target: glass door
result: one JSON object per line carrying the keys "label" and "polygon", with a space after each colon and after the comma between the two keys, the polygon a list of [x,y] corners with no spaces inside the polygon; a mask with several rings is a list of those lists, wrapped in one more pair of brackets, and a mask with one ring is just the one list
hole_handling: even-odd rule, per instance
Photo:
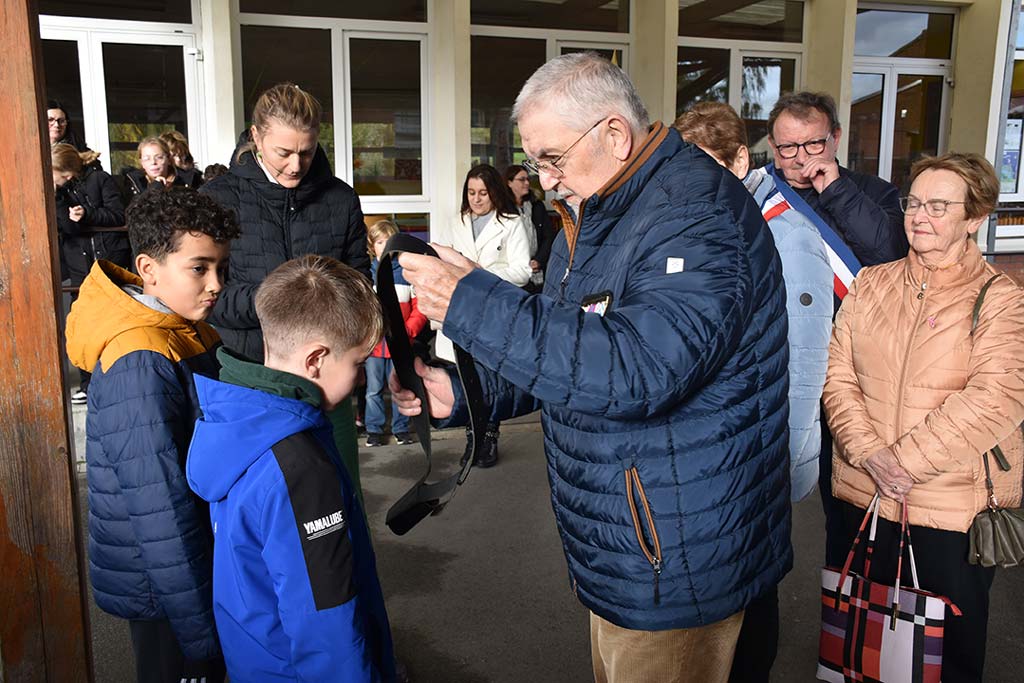
{"label": "glass door", "polygon": [[183,32],[94,30],[90,28],[49,27],[45,23],[41,27],[47,98],[61,100],[69,109],[71,123],[92,149],[101,153],[100,161],[108,172],[116,175],[135,163],[137,145],[143,138],[173,129],[181,131],[188,139],[191,150],[199,165],[205,162],[205,141],[202,136],[198,61],[201,57],[193,34]]}
{"label": "glass door", "polygon": [[849,167],[860,172],[875,174],[905,190],[911,165],[923,155],[936,155],[945,149],[947,120],[949,68],[945,66],[898,64],[859,63],[854,67],[847,161]]}
{"label": "glass door", "polygon": [[550,55],[550,58],[567,54],[585,52],[594,52],[598,55],[610,61],[628,73],[628,46],[624,44],[593,42],[566,41],[558,40],[557,45],[557,55]]}

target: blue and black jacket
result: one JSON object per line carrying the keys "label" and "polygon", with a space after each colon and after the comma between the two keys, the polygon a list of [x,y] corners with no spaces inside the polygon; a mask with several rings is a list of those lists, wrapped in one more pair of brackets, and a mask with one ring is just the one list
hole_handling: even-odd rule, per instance
{"label": "blue and black jacket", "polygon": [[230,679],[237,683],[265,683],[269,681],[393,681],[394,665],[389,626],[365,520],[349,478],[334,446],[330,422],[319,407],[319,391],[304,380],[220,353],[226,370],[261,390],[197,377],[197,388],[203,411],[190,448],[187,473],[190,487],[210,503],[210,516],[214,531],[214,611]]}

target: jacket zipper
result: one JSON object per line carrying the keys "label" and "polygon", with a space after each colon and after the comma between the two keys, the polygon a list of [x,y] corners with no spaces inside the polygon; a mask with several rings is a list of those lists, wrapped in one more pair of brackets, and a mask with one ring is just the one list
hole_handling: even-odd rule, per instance
{"label": "jacket zipper", "polygon": [[[567,282],[573,262],[576,243],[578,240],[584,211],[586,204],[586,199],[581,204],[575,222],[575,236],[572,244],[567,244],[569,252],[569,257],[565,271],[560,282],[558,303],[563,303],[565,292]],[[563,218],[568,214],[567,209],[560,212]]]}
{"label": "jacket zipper", "polygon": [[295,209],[292,189],[287,189],[285,196],[283,222],[284,234],[284,239],[286,254],[286,260],[291,260],[293,252],[292,247],[291,231],[290,230],[291,216]]}
{"label": "jacket zipper", "polygon": [[[660,576],[663,566],[663,560],[660,540],[654,522],[653,515],[636,467],[632,466],[625,471],[627,499],[633,521],[634,527],[641,550],[652,567],[653,577],[653,590],[654,604],[660,604]],[[643,532],[642,524],[633,491],[634,485],[641,503],[651,537],[653,548],[649,547]]]}
{"label": "jacket zipper", "polygon": [[920,302],[918,311],[913,324],[911,336],[908,342],[901,369],[899,386],[898,388],[896,410],[896,418],[894,422],[898,433],[902,433],[902,417],[906,377],[909,359],[917,333],[921,323],[921,314],[923,313],[925,306],[923,302],[928,284],[929,271],[921,285],[916,295],[916,299]]}

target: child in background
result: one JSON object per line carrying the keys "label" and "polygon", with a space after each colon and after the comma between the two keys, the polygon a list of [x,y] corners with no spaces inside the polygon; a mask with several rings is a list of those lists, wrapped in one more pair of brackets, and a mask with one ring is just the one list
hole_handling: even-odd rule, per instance
{"label": "child in background", "polygon": [[265,365],[250,361],[222,347],[217,356],[222,364],[220,380],[196,379],[203,416],[197,424],[188,459],[188,479],[192,489],[209,502],[214,534],[214,611],[230,679],[234,683],[262,683],[270,681],[367,682],[394,681],[395,671],[390,631],[365,518],[351,479],[335,446],[328,414],[349,397],[364,361],[383,334],[380,306],[365,276],[331,258],[311,255],[283,263],[264,280],[255,296],[255,310],[264,336]]}
{"label": "child in background", "polygon": [[216,377],[215,348],[220,344],[216,331],[204,322],[224,285],[230,241],[240,235],[236,220],[210,198],[182,188],[141,194],[127,211],[127,223],[137,276],[103,259],[94,263],[67,318],[67,352],[74,366],[93,373],[88,398],[86,451],[89,507],[89,574],[97,607],[128,621],[139,682],[177,683],[181,680],[223,681],[224,667],[214,622],[212,587],[212,536],[205,505],[190,492],[184,475],[185,455],[200,410],[193,379],[203,373]]}
{"label": "child in background", "polygon": [[[389,351],[385,341],[381,340],[366,361],[366,403],[365,422],[367,433],[366,446],[371,447],[380,446],[387,442],[384,433],[386,414],[383,394],[393,367]],[[406,333],[412,340],[427,326],[427,319],[419,312],[414,291],[405,279],[397,260],[392,260],[395,288],[405,322]],[[367,231],[368,252],[372,260],[371,267],[372,279],[376,282],[377,269],[388,239],[399,232],[398,226],[390,220],[380,220],[369,227]],[[400,414],[397,409],[392,409],[392,421],[391,428],[398,444],[411,444],[416,442],[416,437],[408,431],[409,418]]]}

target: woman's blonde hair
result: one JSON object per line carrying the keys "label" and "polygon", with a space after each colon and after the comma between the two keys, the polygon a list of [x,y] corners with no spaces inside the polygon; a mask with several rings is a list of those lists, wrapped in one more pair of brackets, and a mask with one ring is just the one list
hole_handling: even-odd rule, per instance
{"label": "woman's blonde hair", "polygon": [[[286,127],[301,131],[319,132],[322,115],[322,109],[318,100],[311,94],[293,83],[285,82],[276,85],[263,92],[255,104],[252,115],[252,124],[261,136],[266,134],[272,124],[276,122]],[[236,161],[246,152],[255,152],[255,142],[251,141],[239,149]]]}
{"label": "woman's blonde hair", "polygon": [[965,216],[969,219],[977,219],[991,214],[997,205],[1000,189],[1000,183],[992,164],[980,154],[970,153],[948,152],[939,156],[925,156],[919,159],[912,165],[909,180],[911,185],[921,173],[931,170],[947,170],[959,176],[966,183],[966,191],[964,203]]}
{"label": "woman's blonde hair", "polygon": [[101,155],[91,150],[80,152],[72,145],[67,143],[58,143],[51,148],[51,163],[54,171],[63,172],[69,172],[76,176],[80,175],[85,165],[93,163]]}
{"label": "woman's blonde hair", "polygon": [[389,219],[383,219],[377,221],[367,228],[367,249],[369,257],[373,259],[377,257],[373,246],[376,241],[382,237],[389,238],[401,231],[395,222]]}
{"label": "woman's blonde hair", "polygon": [[137,149],[137,156],[141,158],[143,148],[152,145],[158,146],[170,159],[171,155],[170,150],[166,142],[161,137],[155,136],[148,136],[139,142]]}

